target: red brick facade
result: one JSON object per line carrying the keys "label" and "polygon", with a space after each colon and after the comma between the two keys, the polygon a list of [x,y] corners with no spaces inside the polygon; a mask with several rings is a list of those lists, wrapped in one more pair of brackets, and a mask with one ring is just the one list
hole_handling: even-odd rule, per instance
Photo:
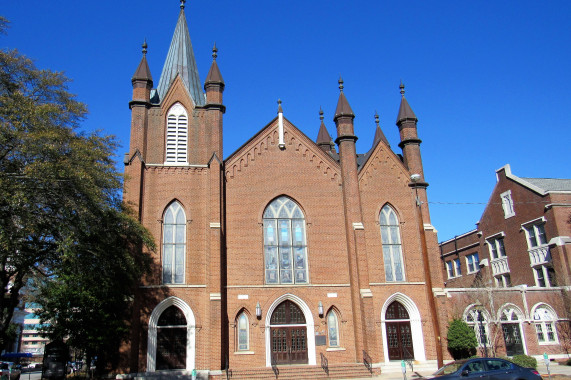
{"label": "red brick facade", "polygon": [[[475,230],[440,244],[443,273],[453,315],[467,319],[471,309],[480,309],[484,313],[489,337],[488,346],[489,352],[502,355],[519,352],[531,355],[541,355],[545,352],[552,355],[562,355],[568,352],[571,338],[569,322],[571,306],[569,295],[571,240],[570,210],[571,180],[520,178],[511,173],[510,166],[506,165],[497,171],[497,182],[482,216]],[[521,337],[521,345],[510,348],[505,338],[511,335],[514,328]],[[479,265],[469,268],[475,253],[479,258]],[[503,241],[503,253],[498,253],[497,240]],[[513,311],[511,320],[506,320],[506,314]],[[455,261],[460,263],[460,272],[457,271]],[[506,324],[514,326],[507,330],[503,328]],[[547,329],[553,330],[550,334]]]}
{"label": "red brick facade", "polygon": [[[258,367],[269,367],[276,361],[275,350],[279,350],[274,331],[302,331],[299,364],[318,365],[324,356],[330,365],[364,363],[364,351],[377,369],[389,361],[409,358],[421,362],[442,358],[443,339],[434,332],[445,331],[447,319],[442,275],[435,228],[431,227],[424,178],[419,183],[411,181],[411,174],[423,174],[416,120],[408,114],[401,120],[404,161],[382,140],[364,155],[356,155],[352,112],[342,92],[336,118],[338,153],[325,151],[285,118],[276,117],[235,152],[222,160],[222,125],[224,84],[216,66],[207,78],[205,105],[197,105],[179,74],[172,82],[163,99],[153,102],[151,74],[133,79],[131,142],[125,168],[125,201],[133,205],[143,223],[155,237],[158,249],[152,253],[155,266],[153,275],[144,280],[137,298],[131,339],[124,348],[123,373],[150,372],[166,368],[186,370],[198,369],[201,374],[215,377],[228,367],[234,371]],[[304,237],[306,260],[295,263],[301,277],[306,273],[308,278],[294,285],[283,277],[275,284],[267,279],[272,267],[266,254],[265,212],[275,199],[288,199],[301,210]],[[184,254],[182,279],[164,281],[169,261],[166,212],[175,201],[184,212]],[[188,114],[186,162],[167,163],[169,109],[179,103]],[[280,306],[292,303],[305,321],[282,326],[277,323]],[[165,325],[166,315],[173,305],[182,315],[186,325]],[[293,245],[279,248],[280,276],[286,275],[288,249],[301,251]],[[398,220],[388,228],[382,223],[381,215],[384,206]],[[399,317],[392,316],[391,303],[399,302]],[[328,323],[329,311],[338,319],[336,329]],[[382,228],[392,232],[390,243],[381,237]],[[180,352],[182,358],[164,358],[165,352]],[[247,318],[246,330],[238,318],[243,315]],[[173,331],[186,331],[175,339]],[[280,228],[281,240],[286,232]]]}

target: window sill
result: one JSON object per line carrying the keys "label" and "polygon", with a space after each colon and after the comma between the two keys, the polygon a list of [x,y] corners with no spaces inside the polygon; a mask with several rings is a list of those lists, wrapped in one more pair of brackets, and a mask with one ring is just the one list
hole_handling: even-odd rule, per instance
{"label": "window sill", "polygon": [[541,346],[558,345],[559,345],[559,342],[558,341],[555,341],[551,342],[538,342],[538,345]]}
{"label": "window sill", "polygon": [[256,353],[253,351],[235,351],[234,354],[237,355],[253,355]]}
{"label": "window sill", "polygon": [[346,351],[346,349],[342,347],[330,347],[325,350],[329,352],[336,351]]}

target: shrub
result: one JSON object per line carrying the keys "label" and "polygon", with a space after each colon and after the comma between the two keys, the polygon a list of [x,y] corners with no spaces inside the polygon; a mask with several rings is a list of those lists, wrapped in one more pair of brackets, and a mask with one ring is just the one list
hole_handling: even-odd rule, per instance
{"label": "shrub", "polygon": [[571,359],[568,359],[565,363],[566,364],[564,365],[571,366]]}
{"label": "shrub", "polygon": [[530,368],[537,369],[537,361],[534,357],[526,355],[515,355],[511,358],[506,359],[516,364],[526,368]]}
{"label": "shrub", "polygon": [[459,359],[468,358],[476,354],[477,341],[474,330],[461,319],[453,319],[449,324],[447,335],[448,346],[448,350],[455,360]]}

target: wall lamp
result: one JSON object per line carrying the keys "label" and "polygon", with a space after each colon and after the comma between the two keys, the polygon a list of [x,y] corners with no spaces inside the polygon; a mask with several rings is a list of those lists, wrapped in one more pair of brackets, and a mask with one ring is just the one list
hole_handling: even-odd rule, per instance
{"label": "wall lamp", "polygon": [[323,305],[321,301],[319,301],[318,304],[318,311],[319,317],[323,317],[324,312],[323,307]]}
{"label": "wall lamp", "polygon": [[259,319],[261,319],[262,312],[261,307],[259,302],[257,302],[256,309],[256,317]]}

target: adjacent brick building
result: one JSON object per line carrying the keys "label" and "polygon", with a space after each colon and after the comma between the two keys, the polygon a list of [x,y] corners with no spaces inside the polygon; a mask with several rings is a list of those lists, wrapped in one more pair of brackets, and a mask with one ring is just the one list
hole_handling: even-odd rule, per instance
{"label": "adjacent brick building", "polygon": [[443,273],[452,313],[473,325],[480,340],[481,350],[487,349],[489,354],[506,355],[520,354],[539,355],[546,353],[554,356],[568,354],[571,347],[570,319],[571,315],[570,281],[571,269],[571,179],[520,178],[511,173],[510,165],[506,165],[496,171],[497,182],[476,229],[440,244]]}
{"label": "adjacent brick building", "polygon": [[377,123],[370,128],[375,141],[368,153],[356,153],[352,110],[339,79],[340,94],[334,118],[336,136],[334,144],[321,116],[321,125],[315,124],[316,142],[291,123],[279,103],[276,116],[253,136],[244,136],[245,143],[236,151],[223,158],[224,81],[217,64],[217,49],[203,87],[199,78],[182,4],[171,45],[156,89],[146,58],[146,51],[132,79],[133,87],[130,150],[125,156],[125,201],[131,204],[157,241],[154,274],[145,280],[135,300],[132,336],[123,351],[123,373],[197,369],[201,376],[219,377],[229,367],[235,378],[247,369],[260,368],[271,372],[272,364],[282,368],[301,363],[304,372],[326,363],[331,370],[344,364],[350,369],[347,376],[360,374],[364,361],[378,369],[391,361],[414,360],[418,363],[443,359],[441,335],[447,320],[436,232],[431,225],[417,129],[417,119],[405,97],[402,83],[397,120],[402,155],[393,152]]}

